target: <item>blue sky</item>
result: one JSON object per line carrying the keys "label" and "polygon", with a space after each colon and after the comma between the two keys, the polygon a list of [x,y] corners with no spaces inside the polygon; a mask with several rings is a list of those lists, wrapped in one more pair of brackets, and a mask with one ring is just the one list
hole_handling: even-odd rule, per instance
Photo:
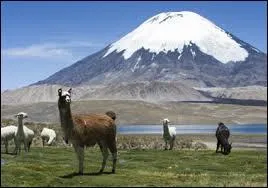
{"label": "blue sky", "polygon": [[22,2],[1,2],[1,91],[8,89],[16,89],[46,78],[63,68],[72,64],[76,61],[97,51],[116,41],[137,27],[143,22],[149,18],[161,12],[174,11],[193,11],[210,20],[220,27],[232,33],[242,40],[265,52],[267,51],[267,18],[266,1],[253,2],[229,1],[224,2],[198,1],[172,1],[124,2],[117,1],[111,2],[106,1],[96,2],[85,1],[77,2],[50,2]]}

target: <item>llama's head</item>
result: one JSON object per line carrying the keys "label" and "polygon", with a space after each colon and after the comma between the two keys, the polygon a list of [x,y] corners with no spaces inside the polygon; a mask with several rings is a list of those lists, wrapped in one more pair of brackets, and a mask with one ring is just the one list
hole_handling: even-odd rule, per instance
{"label": "llama's head", "polygon": [[218,126],[224,126],[224,123],[220,122],[219,121]]}
{"label": "llama's head", "polygon": [[169,119],[165,118],[164,120],[163,118],[163,125],[168,125],[168,123],[170,123]]}
{"label": "llama's head", "polygon": [[17,118],[23,120],[21,119],[27,118],[28,118],[28,117],[27,113],[23,112],[20,112],[14,116],[17,117]]}
{"label": "llama's head", "polygon": [[229,144],[229,142],[226,146],[226,149],[224,154],[228,155],[231,151],[232,147],[232,143]]}
{"label": "llama's head", "polygon": [[114,121],[116,119],[116,115],[115,112],[111,111],[107,111],[106,114],[107,115],[113,119]]}
{"label": "llama's head", "polygon": [[59,95],[58,104],[60,108],[64,108],[69,106],[71,102],[71,89],[72,91],[71,87],[68,91],[62,91],[61,87],[58,91],[58,97]]}

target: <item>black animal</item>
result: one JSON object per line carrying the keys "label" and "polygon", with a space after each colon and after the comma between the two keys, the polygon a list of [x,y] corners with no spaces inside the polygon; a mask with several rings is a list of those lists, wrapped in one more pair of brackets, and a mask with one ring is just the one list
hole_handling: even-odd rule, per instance
{"label": "black animal", "polygon": [[[221,146],[221,151],[223,154],[228,155],[231,151],[232,147],[232,143],[229,144],[228,139],[230,135],[230,132],[228,128],[221,122],[218,125],[218,127],[216,131],[217,144],[216,153],[218,152],[219,146]],[[222,152],[223,148],[225,150]]]}

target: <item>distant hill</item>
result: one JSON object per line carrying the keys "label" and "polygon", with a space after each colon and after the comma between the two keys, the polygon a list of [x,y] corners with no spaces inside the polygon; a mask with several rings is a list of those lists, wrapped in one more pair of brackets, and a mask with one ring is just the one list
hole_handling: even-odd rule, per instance
{"label": "distant hill", "polygon": [[[158,104],[144,101],[130,100],[87,100],[85,101],[72,101],[72,113],[104,113],[109,110],[113,110],[117,115],[116,123],[121,125],[128,124],[162,124],[161,120],[164,118],[169,118],[172,124],[211,124],[216,126],[217,122],[221,121],[227,124],[254,123],[267,123],[267,106],[256,106],[234,105],[227,104],[207,103],[176,102],[172,101],[168,102],[162,102]],[[28,113],[28,117],[24,122],[40,122],[57,123],[59,127],[59,112],[56,102],[40,102],[40,103],[17,105],[1,105],[1,119],[15,119],[14,115],[21,111]]]}

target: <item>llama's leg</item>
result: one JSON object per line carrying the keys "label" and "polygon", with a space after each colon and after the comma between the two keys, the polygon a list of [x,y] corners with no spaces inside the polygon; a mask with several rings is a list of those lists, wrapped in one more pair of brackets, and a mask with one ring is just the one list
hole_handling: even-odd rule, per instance
{"label": "llama's leg", "polygon": [[110,142],[109,143],[109,149],[112,154],[113,162],[112,173],[115,173],[117,158],[117,151],[116,142],[114,141]]}
{"label": "llama's leg", "polygon": [[44,148],[44,143],[45,141],[42,137],[42,142]]}
{"label": "llama's leg", "polygon": [[113,161],[112,173],[115,173],[116,166],[117,158],[117,152],[114,152],[112,153]]}
{"label": "llama's leg", "polygon": [[165,141],[165,150],[169,149],[168,148],[168,145],[167,147],[168,143],[166,139]]}
{"label": "llama's leg", "polygon": [[220,145],[221,148],[221,152],[223,152],[223,145]]}
{"label": "llama's leg", "polygon": [[77,155],[79,162],[79,171],[78,173],[82,175],[83,173],[83,169],[84,155],[84,149],[83,145],[82,147],[76,144],[73,145]]}
{"label": "llama's leg", "polygon": [[99,173],[102,173],[106,165],[106,163],[109,153],[108,154],[108,149],[106,145],[100,142],[99,145],[101,151],[103,156],[103,160],[101,169],[100,169]]}
{"label": "llama's leg", "polygon": [[28,144],[28,153],[30,151],[30,147],[32,143],[32,142],[31,140]]}
{"label": "llama's leg", "polygon": [[172,150],[174,145],[174,139],[172,139],[170,143],[170,150]]}
{"label": "llama's leg", "polygon": [[24,142],[24,148],[25,152],[28,152],[28,143],[26,139]]}
{"label": "llama's leg", "polygon": [[5,140],[5,145],[6,153],[8,153],[8,142],[9,141]]}
{"label": "llama's leg", "polygon": [[227,154],[227,150],[226,146],[223,146],[223,154]]}
{"label": "llama's leg", "polygon": [[20,154],[21,150],[21,140],[18,140],[17,143],[17,150],[18,152],[16,153]]}
{"label": "llama's leg", "polygon": [[17,154],[18,148],[18,142],[16,138],[14,138],[15,148],[13,152],[15,154]]}
{"label": "llama's leg", "polygon": [[219,139],[217,142],[216,152],[217,154],[220,144]]}
{"label": "llama's leg", "polygon": [[13,153],[13,154],[17,154],[17,146],[15,142],[15,147]]}
{"label": "llama's leg", "polygon": [[19,153],[18,151],[19,155],[21,151],[21,142],[20,141],[18,145]]}

